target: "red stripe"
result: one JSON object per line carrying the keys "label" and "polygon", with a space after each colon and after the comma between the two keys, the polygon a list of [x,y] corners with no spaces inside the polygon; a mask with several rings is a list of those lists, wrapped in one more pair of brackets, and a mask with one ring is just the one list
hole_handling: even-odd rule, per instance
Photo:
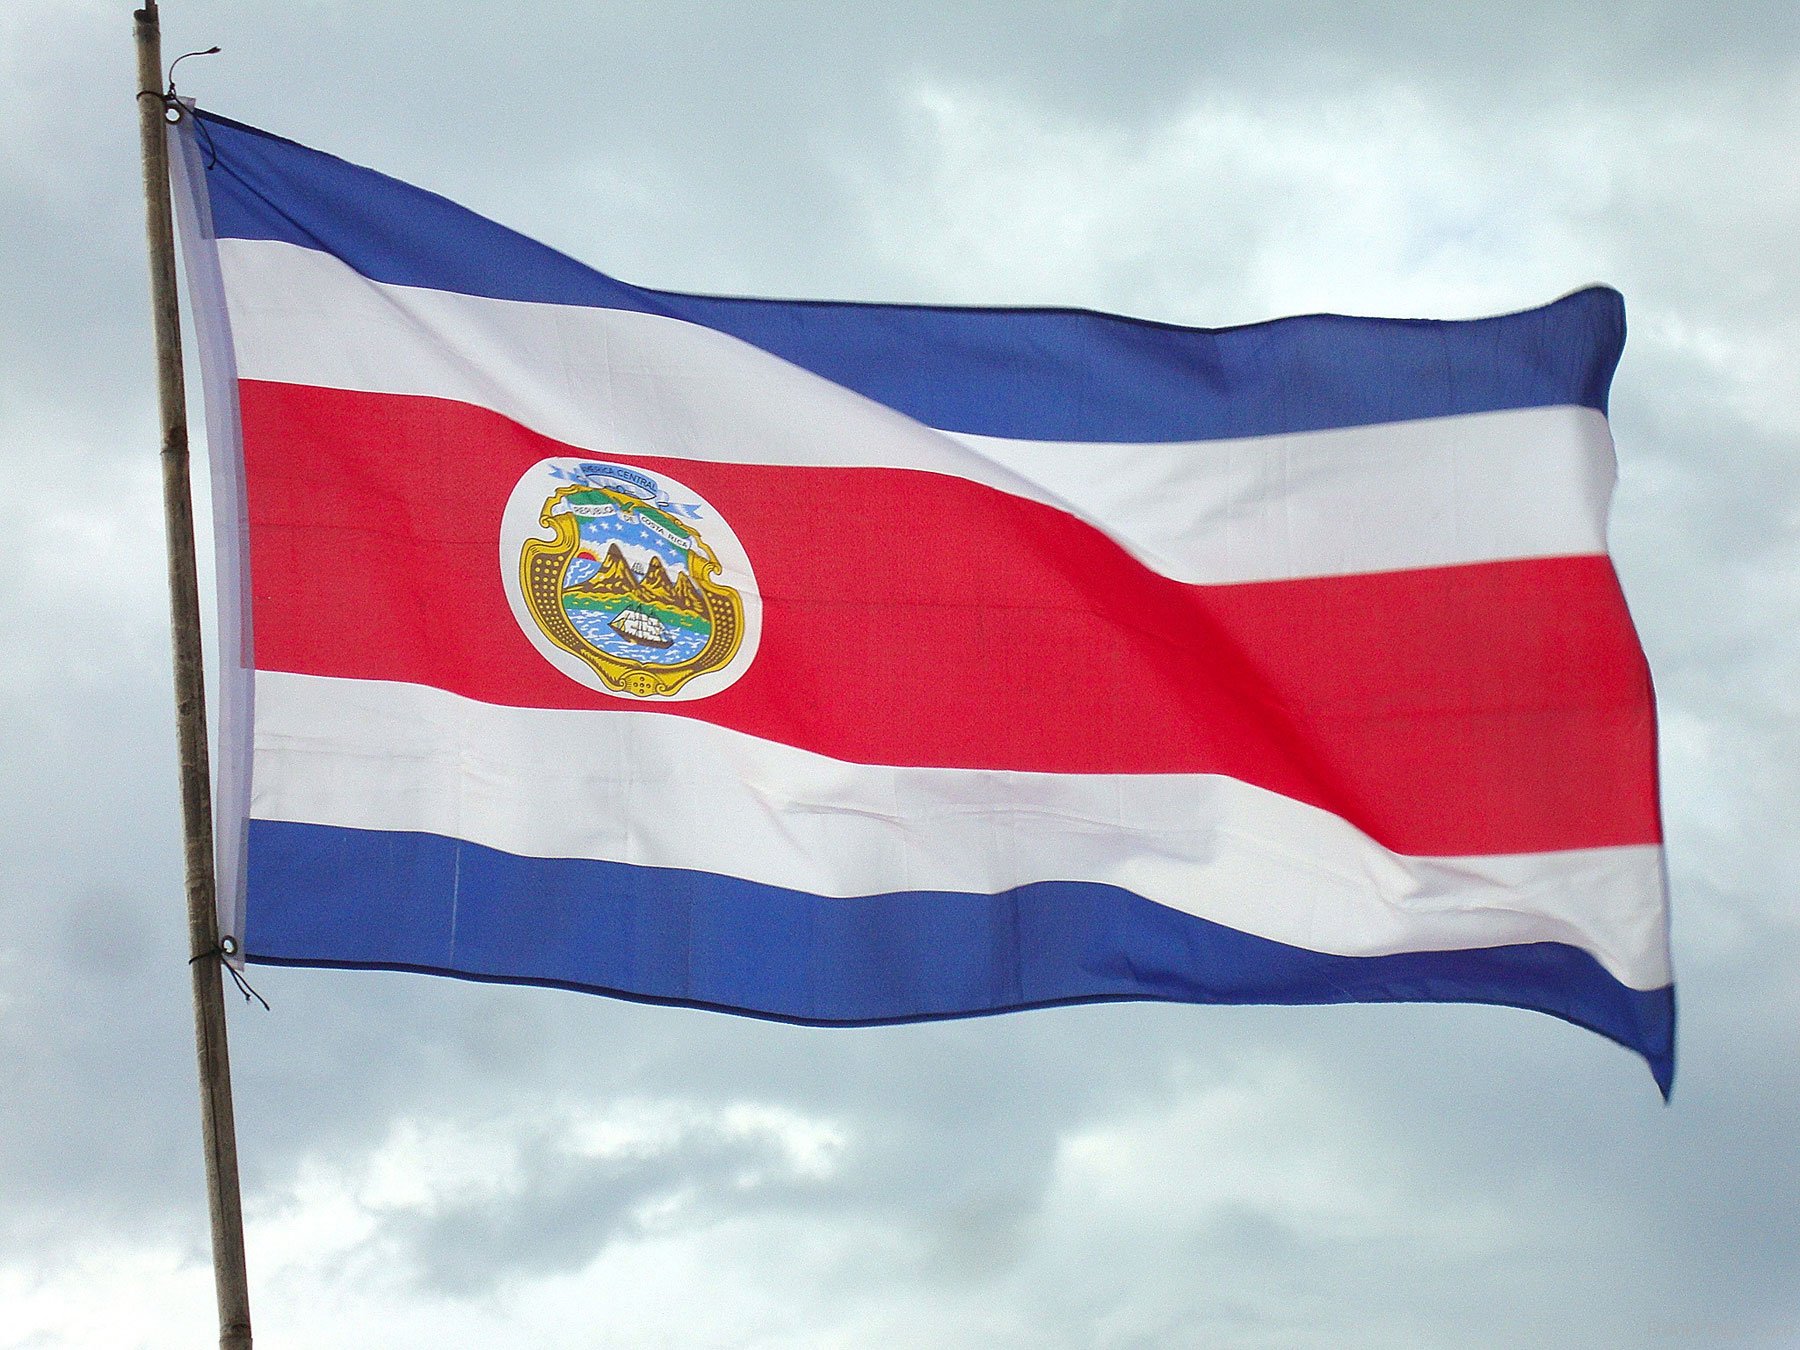
{"label": "red stripe", "polygon": [[[766,608],[761,648],[746,675],[716,697],[658,707],[852,762],[1083,773],[1222,773],[1337,812],[1392,849],[1420,856],[1528,852],[1658,841],[1653,715],[1648,673],[1609,561],[1603,557],[1542,559],[1324,579],[1210,586],[1174,582],[1140,565],[1102,533],[1056,510],[960,480],[905,470],[778,467],[642,460],[690,485],[728,519],[751,557]],[[249,478],[256,657],[262,669],[429,684],[498,705],[615,710],[631,705],[581,687],[551,668],[517,628],[502,588],[496,527],[515,481],[540,458],[576,452],[485,410],[443,400],[244,382],[242,405]]]}

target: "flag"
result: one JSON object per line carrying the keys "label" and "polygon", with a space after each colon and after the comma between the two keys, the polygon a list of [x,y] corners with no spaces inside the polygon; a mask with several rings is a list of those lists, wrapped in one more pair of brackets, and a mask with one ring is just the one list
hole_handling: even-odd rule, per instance
{"label": "flag", "polygon": [[1625,331],[1618,293],[1593,287],[1528,312],[1458,323],[1317,315],[1209,331],[1091,312],[714,298],[628,286],[423,190],[218,116],[193,112],[176,130],[178,194],[208,402],[225,653],[219,775],[221,926],[250,961],[441,972],[828,1024],[892,1022],[1096,1000],[1219,1002],[1467,1001],[1537,1008],[1643,1054],[1666,1094],[1672,1074],[1673,1011],[1650,678],[1605,546],[1614,463],[1605,402]]}

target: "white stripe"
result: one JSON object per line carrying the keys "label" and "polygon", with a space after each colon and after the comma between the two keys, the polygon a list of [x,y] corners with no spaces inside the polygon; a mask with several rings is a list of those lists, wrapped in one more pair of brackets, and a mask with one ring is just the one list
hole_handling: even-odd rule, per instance
{"label": "white stripe", "polygon": [[1509,559],[1602,553],[1615,464],[1606,420],[1592,408],[1538,408],[1244,439],[1143,445],[1019,441],[939,432],[728,335],[683,321],[627,311],[499,300],[371,282],[327,254],[275,241],[219,241],[242,378],[365,391],[442,397],[491,409],[546,436],[593,453],[778,465],[895,467],[954,475],[1060,507],[1103,529],[1148,565],[1183,582],[1223,583],[1382,571]]}
{"label": "white stripe", "polygon": [[1648,846],[1470,858],[1395,856],[1332,814],[1222,776],[1204,775],[1085,776],[852,765],[665,713],[528,710],[496,707],[423,686],[259,672],[254,817],[373,830],[439,833],[524,856],[581,858],[700,870],[838,898],[923,888],[989,894],[1038,880],[1099,881],[1254,935],[1320,952],[1358,956],[1554,941],[1586,948],[1624,984],[1644,990],[1669,983],[1660,847]]}

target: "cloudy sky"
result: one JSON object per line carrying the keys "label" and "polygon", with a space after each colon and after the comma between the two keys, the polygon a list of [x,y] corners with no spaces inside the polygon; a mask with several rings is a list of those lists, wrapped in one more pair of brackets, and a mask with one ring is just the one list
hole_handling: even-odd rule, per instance
{"label": "cloudy sky", "polygon": [[[181,87],[212,108],[436,189],[635,283],[723,293],[1088,306],[1207,326],[1314,310],[1462,317],[1534,305],[1596,279],[1623,289],[1632,327],[1612,406],[1622,470],[1613,549],[1658,681],[1682,1019],[1677,1095],[1665,1109],[1635,1056],[1543,1015],[1475,1007],[1244,1008],[1100,1006],[907,1028],[831,1032],[419,976],[258,970],[274,1011],[231,1009],[258,1345],[421,1347],[1800,1347],[1800,170],[1800,11],[1788,3],[1439,4],[551,3],[509,6],[169,0],[164,49],[226,48],[182,67]],[[185,962],[167,630],[128,4],[8,0],[0,32],[0,672],[0,1348],[204,1345],[214,1327]]]}

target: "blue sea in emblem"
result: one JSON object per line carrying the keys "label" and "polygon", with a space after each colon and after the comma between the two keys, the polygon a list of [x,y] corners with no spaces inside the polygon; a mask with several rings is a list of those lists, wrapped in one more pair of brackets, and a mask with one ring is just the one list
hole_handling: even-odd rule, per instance
{"label": "blue sea in emblem", "polygon": [[576,630],[588,643],[614,657],[652,665],[673,665],[692,659],[703,649],[710,635],[710,631],[696,631],[670,626],[668,632],[674,643],[668,648],[652,647],[625,639],[609,627],[617,612],[616,608],[600,609],[570,608],[565,611]]}

